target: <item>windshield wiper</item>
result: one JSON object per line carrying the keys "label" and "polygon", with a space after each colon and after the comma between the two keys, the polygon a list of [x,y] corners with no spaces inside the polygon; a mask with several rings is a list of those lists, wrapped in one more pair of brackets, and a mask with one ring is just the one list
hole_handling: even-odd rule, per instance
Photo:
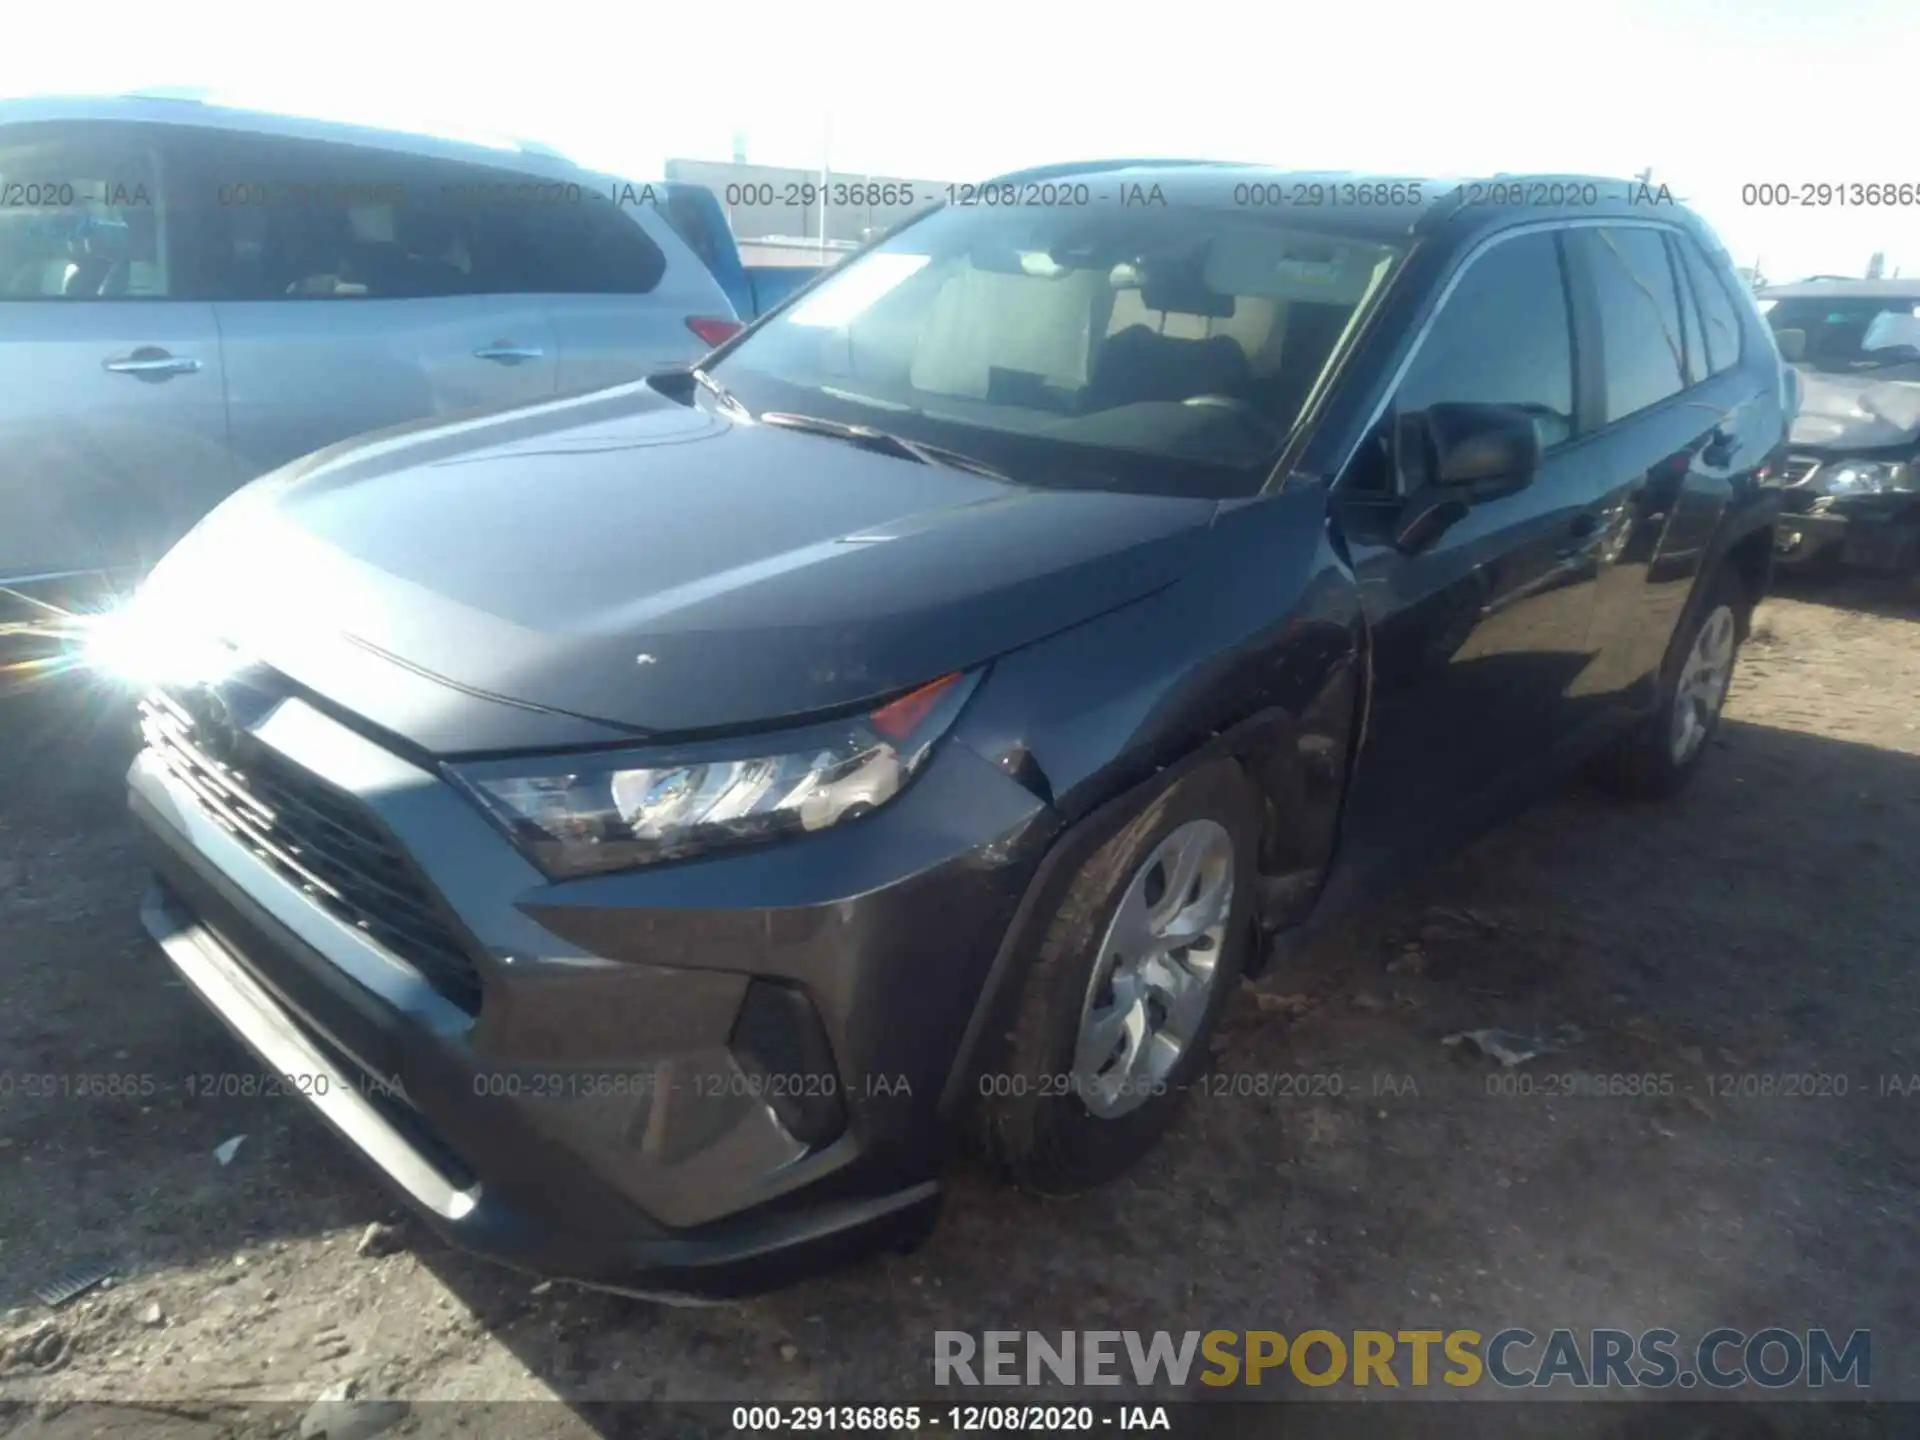
{"label": "windshield wiper", "polygon": [[842,439],[865,447],[923,463],[940,465],[1002,481],[1010,481],[1011,477],[983,461],[960,452],[910,439],[867,426],[835,421],[788,412],[766,412],[759,416],[761,423]]}
{"label": "windshield wiper", "polygon": [[1903,351],[1881,355],[1867,354],[1851,361],[1851,369],[1855,372],[1875,370],[1920,363],[1920,353],[1908,348]]}
{"label": "windshield wiper", "polygon": [[737,415],[751,419],[751,414],[745,405],[719,382],[704,370],[698,367],[694,367],[689,371],[694,380],[703,388],[708,391],[721,406]]}

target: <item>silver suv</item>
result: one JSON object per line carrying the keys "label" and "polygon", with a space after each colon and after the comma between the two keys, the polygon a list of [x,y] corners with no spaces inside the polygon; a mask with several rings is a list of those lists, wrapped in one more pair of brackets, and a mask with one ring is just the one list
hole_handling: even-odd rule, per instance
{"label": "silver suv", "polygon": [[239,484],[301,455],[372,429],[594,391],[696,358],[739,326],[723,290],[654,208],[649,187],[588,172],[537,146],[463,143],[173,99],[127,97],[0,102],[0,587],[51,594],[92,577],[138,573]]}

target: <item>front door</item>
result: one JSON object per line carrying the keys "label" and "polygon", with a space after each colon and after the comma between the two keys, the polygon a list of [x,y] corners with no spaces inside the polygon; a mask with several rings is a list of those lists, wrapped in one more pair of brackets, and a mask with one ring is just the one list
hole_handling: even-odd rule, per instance
{"label": "front door", "polygon": [[[1549,760],[1571,725],[1568,696],[1590,659],[1588,640],[1594,592],[1590,549],[1596,454],[1583,438],[1562,243],[1554,231],[1531,229],[1504,238],[1468,261],[1421,342],[1376,434],[1369,437],[1336,485],[1335,515],[1348,546],[1372,636],[1373,695],[1343,824],[1343,847],[1359,868],[1421,849],[1421,842],[1476,827],[1516,777]],[[1436,540],[1411,555],[1395,548],[1388,535],[1400,498],[1419,479],[1406,473],[1391,438],[1401,420],[1443,401],[1523,406],[1535,416],[1543,462],[1530,486],[1474,505]]]}

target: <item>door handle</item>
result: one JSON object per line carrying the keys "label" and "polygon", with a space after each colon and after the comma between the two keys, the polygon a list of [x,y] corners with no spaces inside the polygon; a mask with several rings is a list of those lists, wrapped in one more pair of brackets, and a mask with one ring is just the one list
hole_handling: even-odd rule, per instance
{"label": "door handle", "polygon": [[545,351],[536,347],[520,346],[510,341],[502,340],[474,350],[473,355],[477,358],[507,365],[513,365],[543,357]]}
{"label": "door handle", "polygon": [[140,347],[127,355],[111,357],[103,361],[103,369],[111,373],[128,374],[147,380],[163,380],[176,375],[195,373],[201,369],[200,361],[189,357],[175,356],[158,347]]}

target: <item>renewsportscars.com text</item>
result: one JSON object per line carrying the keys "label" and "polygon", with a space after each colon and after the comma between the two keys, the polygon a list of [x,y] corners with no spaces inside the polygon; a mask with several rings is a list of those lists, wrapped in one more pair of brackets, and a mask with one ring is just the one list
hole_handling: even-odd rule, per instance
{"label": "renewsportscars.com text", "polygon": [[1688,1344],[1672,1329],[1554,1329],[1543,1336],[1516,1326],[1485,1335],[1477,1330],[1305,1330],[1290,1336],[1279,1331],[1190,1331],[934,1332],[934,1376],[939,1386],[1092,1385],[1185,1386],[1191,1377],[1208,1386],[1331,1385],[1464,1388],[1489,1383],[1504,1388],[1628,1389],[1849,1386],[1864,1389],[1871,1384],[1871,1331],[1854,1329],[1840,1342],[1826,1329],[1793,1330],[1776,1326],[1751,1332],[1717,1327]]}

